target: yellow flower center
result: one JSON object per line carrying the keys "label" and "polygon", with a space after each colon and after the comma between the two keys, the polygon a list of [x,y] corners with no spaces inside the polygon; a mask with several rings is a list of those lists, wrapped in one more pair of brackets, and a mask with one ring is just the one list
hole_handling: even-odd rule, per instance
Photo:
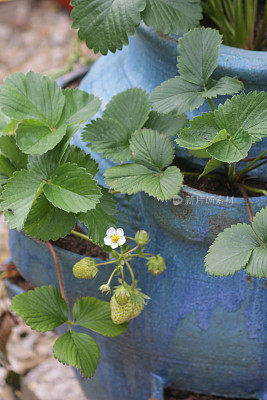
{"label": "yellow flower center", "polygon": [[113,243],[117,243],[119,239],[119,236],[116,234],[114,234],[111,238]]}

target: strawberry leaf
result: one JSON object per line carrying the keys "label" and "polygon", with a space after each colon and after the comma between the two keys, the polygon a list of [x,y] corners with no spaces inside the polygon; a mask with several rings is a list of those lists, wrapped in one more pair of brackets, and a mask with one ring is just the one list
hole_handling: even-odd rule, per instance
{"label": "strawberry leaf", "polygon": [[26,168],[27,164],[28,156],[21,151],[17,145],[15,138],[15,136],[6,135],[2,135],[1,137],[0,135],[0,153],[7,157],[15,167],[17,170],[24,169]]}
{"label": "strawberry leaf", "polygon": [[[205,259],[206,272],[212,275],[219,276],[226,276],[229,274],[233,274],[243,268],[249,275],[258,277],[259,278],[267,278],[267,249],[266,245],[267,239],[267,207],[255,215],[253,225],[255,232],[253,230],[251,226],[247,224],[241,224],[233,225],[221,232],[210,247],[207,255]],[[258,240],[256,234],[262,240],[261,244]]]}
{"label": "strawberry leaf", "polygon": [[82,333],[78,333],[72,330],[67,332],[56,340],[53,349],[54,355],[62,364],[67,365],[71,365],[81,370],[81,372],[86,379],[92,377],[94,373],[98,363],[99,355],[99,349],[97,344],[89,335]]}
{"label": "strawberry leaf", "polygon": [[75,214],[66,212],[60,209],[55,207],[48,201],[44,195],[42,195],[37,199],[32,208],[28,216],[23,228],[27,235],[33,238],[38,239],[45,241],[51,240],[55,241],[60,238],[64,237],[69,234],[76,224]]}
{"label": "strawberry leaf", "polygon": [[111,195],[106,188],[101,188],[102,194],[103,194],[100,199],[100,203],[97,204],[95,209],[89,210],[85,213],[79,213],[78,218],[88,229],[88,234],[91,239],[96,243],[103,245],[106,234],[107,229],[111,226],[115,226],[117,222],[116,217],[117,210],[116,209],[116,203]]}
{"label": "strawberry leaf", "polygon": [[176,141],[182,147],[193,149],[206,149],[211,156],[223,162],[237,162],[246,156],[252,145],[255,141],[267,135],[266,125],[267,119],[267,97],[266,93],[262,92],[258,94],[255,92],[251,92],[247,95],[242,93],[233,97],[231,100],[227,100],[224,104],[219,105],[218,110],[208,113],[204,113],[199,117],[195,117],[188,128],[183,129]]}
{"label": "strawberry leaf", "polygon": [[163,172],[156,172],[140,164],[126,164],[118,166],[112,167],[106,170],[105,174],[106,182],[112,189],[128,194],[134,194],[140,191],[143,191],[156,198],[162,201],[169,200],[180,191],[183,179],[181,172],[177,167],[173,166],[169,167]]}
{"label": "strawberry leaf", "polygon": [[117,49],[121,50],[123,45],[128,45],[128,35],[134,36],[135,28],[141,23],[141,16],[140,12],[144,10],[146,4],[146,0],[137,0],[133,1],[127,0],[72,0],[73,9],[71,15],[74,21],[72,27],[79,30],[79,35],[80,39],[85,40],[86,44],[89,49],[93,49],[95,53],[102,52],[100,53],[106,55],[109,50],[114,53]]}
{"label": "strawberry leaf", "polygon": [[150,108],[147,94],[144,90],[133,88],[125,91],[114,96],[107,106],[103,114],[103,119],[98,119],[87,125],[83,133],[83,140],[89,142],[89,146],[92,150],[102,154],[108,158],[112,158],[114,162],[120,161],[123,162],[131,158],[131,151],[129,145],[129,141],[131,136],[134,131],[141,128],[145,123],[148,117]]}
{"label": "strawberry leaf", "polygon": [[66,132],[66,126],[64,125],[59,126],[57,129],[52,129],[36,120],[30,119],[32,120],[25,120],[20,123],[16,131],[16,138],[18,146],[20,150],[27,154],[43,154],[52,149],[61,141],[64,136]]}
{"label": "strawberry leaf", "polygon": [[34,330],[41,332],[50,331],[68,321],[68,309],[66,301],[62,297],[57,289],[53,286],[43,286],[27,292],[28,293],[23,293],[13,297],[11,305],[11,310],[15,312],[22,317],[25,322]]}
{"label": "strawberry leaf", "polygon": [[29,171],[24,170],[20,171],[16,171],[11,178],[7,181],[2,192],[1,197],[2,200],[0,206],[8,223],[8,224],[11,229],[15,228],[21,230],[30,211],[36,199],[41,193],[43,185],[42,178],[30,173]]}
{"label": "strawberry leaf", "polygon": [[178,114],[182,114],[189,110],[191,111],[201,106],[207,98],[217,97],[219,95],[232,94],[236,93],[242,89],[243,84],[235,78],[228,77],[224,77],[216,81],[210,78],[217,65],[217,59],[222,38],[217,30],[201,27],[203,28],[197,28],[187,33],[179,40],[178,49],[179,54],[178,61],[178,69],[179,75],[163,83],[161,86],[157,87],[150,97],[153,108],[158,112],[167,113],[175,109]]}
{"label": "strawberry leaf", "polygon": [[43,124],[55,128],[61,116],[65,101],[65,99],[61,89],[58,87],[57,83],[51,80],[47,77],[37,73],[30,72],[25,75],[21,73],[16,73],[6,78],[3,85],[0,88],[0,108],[2,108],[2,112],[11,118],[20,121],[27,119],[33,119],[38,121]]}
{"label": "strawberry leaf", "polygon": [[92,176],[86,172],[86,170],[74,164],[67,163],[61,166],[59,166],[48,183],[44,184],[43,190],[46,197],[53,205],[65,211],[74,213],[81,212],[85,212],[90,209],[94,209],[101,196],[101,192]]}
{"label": "strawberry leaf", "polygon": [[185,32],[199,24],[198,23],[202,16],[201,13],[201,6],[199,0],[181,0],[177,1],[171,0],[147,0],[147,4],[145,9],[142,13],[142,17],[146,25],[152,27],[156,30],[168,34],[171,32],[178,34],[181,30]]}
{"label": "strawberry leaf", "polygon": [[111,320],[111,316],[110,303],[103,301],[90,297],[83,297],[75,302],[73,309],[74,323],[89,329],[102,335],[112,337],[117,336],[121,334],[126,330],[127,324],[117,325]]}

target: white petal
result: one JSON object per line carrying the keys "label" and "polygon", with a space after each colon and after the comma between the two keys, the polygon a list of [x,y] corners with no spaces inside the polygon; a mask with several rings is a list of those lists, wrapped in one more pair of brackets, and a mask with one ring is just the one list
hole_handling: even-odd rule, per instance
{"label": "white petal", "polygon": [[111,243],[110,245],[112,249],[114,249],[118,247],[118,243]]}
{"label": "white petal", "polygon": [[116,233],[116,229],[114,227],[110,227],[106,232],[107,237],[108,236],[112,236]]}
{"label": "white petal", "polygon": [[105,246],[106,245],[111,245],[112,241],[111,237],[110,236],[106,236],[104,239]]}
{"label": "white petal", "polygon": [[118,243],[121,247],[126,241],[126,238],[123,236],[124,237],[119,237]]}
{"label": "white petal", "polygon": [[122,228],[118,228],[116,231],[117,235],[120,236],[124,236],[124,230]]}

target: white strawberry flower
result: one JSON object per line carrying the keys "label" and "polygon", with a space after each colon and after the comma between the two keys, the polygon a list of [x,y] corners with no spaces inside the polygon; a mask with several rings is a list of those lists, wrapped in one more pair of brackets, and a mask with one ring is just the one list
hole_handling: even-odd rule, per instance
{"label": "white strawberry flower", "polygon": [[111,246],[112,249],[114,249],[118,247],[118,246],[122,246],[126,241],[126,239],[124,235],[124,230],[121,228],[115,229],[114,227],[110,227],[106,232],[106,235],[108,236],[105,236],[104,241],[105,245]]}

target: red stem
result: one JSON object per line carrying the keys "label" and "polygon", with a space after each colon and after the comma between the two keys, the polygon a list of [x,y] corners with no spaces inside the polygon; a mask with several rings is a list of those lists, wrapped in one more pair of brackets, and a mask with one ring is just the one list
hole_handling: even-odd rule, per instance
{"label": "red stem", "polygon": [[244,188],[241,184],[237,184],[238,187],[244,198],[248,208],[250,217],[251,226],[261,246],[263,246],[263,244],[261,240],[258,236],[256,232],[253,227],[252,222],[253,224],[253,214],[251,206],[246,192]]}
{"label": "red stem", "polygon": [[53,247],[51,243],[48,241],[46,242],[53,257],[56,265],[58,277],[61,293],[63,298],[66,300],[66,296],[63,284],[61,271],[60,268],[59,262]]}

